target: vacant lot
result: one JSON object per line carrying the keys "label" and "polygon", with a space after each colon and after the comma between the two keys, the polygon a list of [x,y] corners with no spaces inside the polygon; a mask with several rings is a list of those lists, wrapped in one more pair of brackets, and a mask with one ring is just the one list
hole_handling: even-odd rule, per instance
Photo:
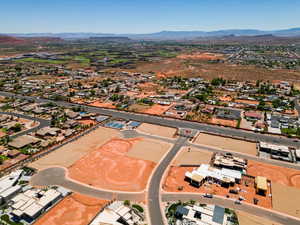
{"label": "vacant lot", "polygon": [[128,109],[129,111],[138,112],[142,112],[148,110],[151,106],[143,104],[133,104],[131,105],[130,105]]}
{"label": "vacant lot", "polygon": [[275,69],[271,70],[257,67],[250,65],[234,65],[226,63],[209,63],[208,60],[200,59],[194,57],[190,57],[186,58],[182,57],[178,58],[167,59],[163,61],[148,63],[150,62],[139,63],[136,69],[130,70],[132,72],[155,72],[158,78],[161,77],[172,77],[180,75],[184,77],[201,77],[205,79],[211,79],[215,78],[220,77],[227,79],[243,81],[248,80],[254,80],[254,81],[263,79],[264,80],[291,80],[298,81],[300,76],[300,72],[295,70],[279,69]]}
{"label": "vacant lot", "polygon": [[182,54],[177,56],[177,58],[182,59],[190,59],[207,60],[212,60],[223,59],[223,55],[219,54],[209,53],[195,53],[191,54]]}
{"label": "vacant lot", "polygon": [[214,124],[225,126],[233,127],[237,127],[238,122],[236,121],[238,120],[229,120],[221,119],[213,117],[210,122]]}
{"label": "vacant lot", "polygon": [[153,135],[160,136],[168,138],[173,138],[176,132],[176,130],[175,128],[167,127],[156,125],[146,123],[142,123],[137,129],[137,131],[138,131],[149,134]]}
{"label": "vacant lot", "polygon": [[113,109],[116,108],[115,104],[114,106],[112,102],[104,102],[96,101],[90,104],[87,105],[98,107],[109,108]]}
{"label": "vacant lot", "polygon": [[280,225],[279,223],[263,218],[250,214],[247,213],[242,211],[236,211],[236,213],[238,217],[239,225]]}
{"label": "vacant lot", "polygon": [[155,163],[158,163],[161,159],[171,147],[171,144],[151,139],[143,138],[143,139],[139,141],[134,143],[132,147],[126,155],[130,157],[136,158],[138,159],[147,160],[151,161]]}
{"label": "vacant lot", "polygon": [[296,188],[292,187],[290,187],[277,183],[272,182],[272,201],[274,210],[294,216],[300,218],[300,204],[299,206],[300,198],[300,190]]}
{"label": "vacant lot", "polygon": [[99,148],[102,145],[109,140],[114,137],[119,137],[120,135],[117,130],[108,128],[101,127],[97,129],[73,142],[70,143],[51,153],[32,163],[28,166],[41,170],[54,165],[66,167],[70,166],[79,159],[87,153],[94,150]]}
{"label": "vacant lot", "polygon": [[177,157],[175,159],[173,164],[177,166],[184,165],[194,165],[207,164],[210,162],[212,155],[212,153],[207,151],[196,149],[198,148],[187,147],[183,147],[181,150],[181,151]]}
{"label": "vacant lot", "polygon": [[155,115],[161,115],[165,113],[163,112],[165,112],[172,106],[170,105],[166,105],[168,106],[156,104],[147,109],[142,112]]}
{"label": "vacant lot", "polygon": [[89,224],[99,211],[101,209],[108,203],[108,201],[97,199],[86,196],[79,194],[75,193],[68,196],[56,205],[35,223],[35,225],[85,225]]}
{"label": "vacant lot", "polygon": [[97,149],[97,148],[87,154],[73,164],[69,169],[69,177],[75,180],[95,187],[113,190],[130,191],[141,191],[145,189],[149,177],[155,165],[153,162],[126,156],[128,152],[136,142],[141,140],[137,138],[135,139],[113,139]]}
{"label": "vacant lot", "polygon": [[236,139],[222,137],[220,136],[213,135],[202,133],[200,133],[196,139],[195,142],[196,144],[213,146],[221,149],[233,151],[247,154],[255,156],[257,152],[256,147],[256,143],[249,142]]}
{"label": "vacant lot", "polygon": [[248,160],[248,165],[247,174],[254,176],[264,176],[268,179],[279,184],[286,185],[293,187],[295,187],[300,189],[300,171],[293,169],[286,168],[269,164],[265,163],[255,162],[257,161]]}

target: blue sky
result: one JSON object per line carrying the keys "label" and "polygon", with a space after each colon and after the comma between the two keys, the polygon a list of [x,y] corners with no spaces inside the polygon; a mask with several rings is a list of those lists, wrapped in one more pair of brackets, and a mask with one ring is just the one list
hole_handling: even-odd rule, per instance
{"label": "blue sky", "polygon": [[20,33],[43,32],[91,32],[114,33],[148,33],[166,30],[202,30],[207,31],[223,29],[262,29],[266,30],[277,29],[282,29],[294,27],[300,27],[300,0],[146,0],[44,0],[2,0],[0,6],[0,33]]}

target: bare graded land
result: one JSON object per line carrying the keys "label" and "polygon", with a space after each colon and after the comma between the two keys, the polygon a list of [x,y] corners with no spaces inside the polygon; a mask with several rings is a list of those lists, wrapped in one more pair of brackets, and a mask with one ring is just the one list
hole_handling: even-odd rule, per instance
{"label": "bare graded land", "polygon": [[40,170],[44,169],[51,166],[55,166],[69,167],[79,159],[89,152],[99,148],[102,145],[109,140],[114,137],[120,137],[121,135],[117,130],[108,128],[101,127],[93,131],[88,134],[81,137],[77,140],[70,143],[32,163],[29,164],[29,168],[30,167]]}
{"label": "bare graded land", "polygon": [[111,102],[104,102],[96,101],[90,104],[87,105],[98,107],[109,108],[114,109],[117,107]]}
{"label": "bare graded land", "polygon": [[109,141],[98,149],[96,148],[92,151],[88,153],[79,160],[75,162],[72,166],[68,168],[68,174],[70,178],[77,181],[94,187],[112,190],[129,191],[141,191],[145,189],[149,177],[156,164],[150,161],[138,159],[132,157],[128,157],[127,154],[134,144],[140,140],[139,138],[131,139],[122,139],[116,138]]}
{"label": "bare graded land", "polygon": [[218,125],[233,127],[237,127],[238,122],[235,120],[228,120],[216,118],[213,118],[209,121],[212,123]]}
{"label": "bare graded land", "polygon": [[300,218],[300,204],[299,206],[300,198],[300,190],[297,188],[287,186],[277,183],[272,182],[272,199],[273,209],[278,211],[284,213]]}
{"label": "bare graded land", "polygon": [[173,163],[173,165],[179,166],[182,165],[193,165],[208,164],[210,161],[213,154],[213,153],[195,148],[191,147],[183,147],[178,155],[175,159]]}
{"label": "bare graded land", "polygon": [[262,78],[265,80],[291,80],[298,81],[300,77],[300,72],[296,70],[278,69],[270,69],[260,68],[255,66],[249,65],[237,65],[226,63],[210,63],[208,58],[206,57],[199,58],[195,57],[178,57],[174,58],[168,59],[162,61],[149,63],[139,63],[136,69],[129,71],[134,72],[142,73],[155,72],[157,75],[157,77],[173,77],[179,75],[185,77],[200,77],[211,80],[212,78],[222,77],[226,79],[242,81],[249,80],[261,80]]}
{"label": "bare graded land", "polygon": [[155,104],[149,108],[148,108],[145,110],[141,112],[155,115],[163,115],[165,111],[166,112],[171,106],[172,105],[162,106],[164,105]]}
{"label": "bare graded land", "polygon": [[134,104],[129,106],[129,111],[138,112],[143,112],[149,109],[150,107],[151,109],[151,106],[142,104]]}
{"label": "bare graded land", "polygon": [[236,211],[237,217],[238,217],[239,225],[280,225],[282,224],[273,221],[250,214],[247,213],[242,211]]}
{"label": "bare graded land", "polygon": [[96,215],[109,201],[93,198],[75,193],[73,193],[65,198],[51,209],[33,225],[85,225],[89,224]]}
{"label": "bare graded land", "polygon": [[242,153],[256,156],[257,151],[256,147],[256,143],[249,142],[236,139],[229,138],[213,135],[202,133],[200,133],[196,139],[195,144],[212,146],[218,148],[232,151]]}
{"label": "bare graded land", "polygon": [[280,184],[298,188],[300,189],[300,171],[293,169],[286,168],[269,164],[257,162],[252,160],[248,160],[248,165],[247,174],[254,176],[265,176],[265,177],[273,182]]}
{"label": "bare graded land", "polygon": [[147,160],[151,161],[155,163],[158,163],[171,147],[171,144],[164,142],[146,138],[143,138],[143,139],[139,141],[134,143],[132,147],[126,155],[130,157],[136,158],[138,159]]}
{"label": "bare graded land", "polygon": [[156,125],[146,123],[142,123],[137,129],[137,131],[139,131],[143,133],[159,136],[169,138],[174,138],[176,131],[176,129],[175,128],[167,127]]}

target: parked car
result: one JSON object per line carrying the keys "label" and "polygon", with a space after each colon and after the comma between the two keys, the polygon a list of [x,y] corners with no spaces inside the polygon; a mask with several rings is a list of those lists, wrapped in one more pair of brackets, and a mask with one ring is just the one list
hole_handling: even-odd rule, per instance
{"label": "parked car", "polygon": [[208,198],[213,198],[213,195],[211,194],[205,193],[203,196],[203,197]]}
{"label": "parked car", "polygon": [[230,189],[229,192],[229,193],[234,194],[238,194],[238,191],[234,189]]}

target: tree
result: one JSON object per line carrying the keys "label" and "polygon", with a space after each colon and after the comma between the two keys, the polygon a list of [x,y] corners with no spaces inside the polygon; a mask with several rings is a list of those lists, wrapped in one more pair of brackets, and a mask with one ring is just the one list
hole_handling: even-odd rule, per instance
{"label": "tree", "polygon": [[130,201],[129,200],[125,200],[123,204],[126,206],[130,206]]}
{"label": "tree", "polygon": [[261,101],[260,99],[259,104],[257,107],[258,110],[263,111],[265,107],[265,103],[262,99]]}
{"label": "tree", "polygon": [[227,81],[222,78],[214,78],[211,82],[211,83],[213,86],[217,86],[224,85],[226,82]]}
{"label": "tree", "polygon": [[119,93],[120,91],[120,86],[118,84],[115,90],[115,93]]}
{"label": "tree", "polygon": [[15,132],[17,132],[21,131],[22,127],[23,126],[19,123],[17,123],[10,129],[13,130]]}

